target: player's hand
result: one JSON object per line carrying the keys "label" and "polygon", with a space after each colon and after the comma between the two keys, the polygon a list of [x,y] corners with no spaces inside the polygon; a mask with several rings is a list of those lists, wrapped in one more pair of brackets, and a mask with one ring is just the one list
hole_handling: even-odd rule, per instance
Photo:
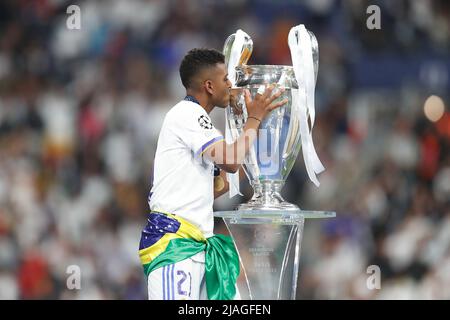
{"label": "player's hand", "polygon": [[270,85],[262,94],[257,93],[254,99],[252,100],[250,92],[246,89],[244,92],[244,96],[247,110],[248,117],[252,117],[256,118],[261,121],[272,111],[288,102],[288,98],[277,102],[273,102],[278,98],[284,93],[285,89],[281,88],[277,93],[271,94],[275,87],[274,85]]}

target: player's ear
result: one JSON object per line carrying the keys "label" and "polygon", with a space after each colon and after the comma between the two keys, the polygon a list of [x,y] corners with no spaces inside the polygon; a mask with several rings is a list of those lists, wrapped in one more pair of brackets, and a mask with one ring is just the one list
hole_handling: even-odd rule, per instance
{"label": "player's ear", "polygon": [[211,80],[206,80],[204,83],[205,90],[210,94],[212,95],[214,91],[213,84]]}

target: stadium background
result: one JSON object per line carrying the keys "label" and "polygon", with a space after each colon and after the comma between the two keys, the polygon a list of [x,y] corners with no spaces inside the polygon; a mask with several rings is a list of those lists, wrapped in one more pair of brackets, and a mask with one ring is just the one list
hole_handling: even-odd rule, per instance
{"label": "stadium background", "polygon": [[[320,175],[321,186],[318,190],[308,181],[301,154],[284,188],[286,199],[310,210],[334,210],[339,215],[336,219],[306,222],[297,299],[450,299],[450,115],[448,109],[450,86],[450,4],[446,1],[338,1],[334,0],[286,1],[155,1],[133,0],[124,1],[2,0],[0,4],[0,299],[146,299],[146,285],[137,254],[140,231],[144,224],[157,136],[165,112],[184,95],[178,76],[178,65],[183,55],[193,47],[211,47],[221,50],[226,37],[240,27],[253,37],[254,49],[250,64],[291,64],[286,38],[290,27],[303,23],[316,34],[320,49],[320,62],[316,98],[317,117],[314,132],[315,145],[327,171]],[[68,290],[66,268],[70,265],[79,265],[82,273],[81,290]],[[381,7],[381,30],[368,30],[366,9],[371,3]],[[66,9],[72,3],[81,7],[81,30],[68,30]],[[381,269],[381,290],[368,290],[366,284],[368,265],[378,265]],[[216,209],[230,209],[242,199],[224,196],[216,202]],[[216,109],[211,115],[216,123],[223,123],[223,113]],[[223,225],[217,220],[217,232],[223,231]],[[250,191],[244,182],[246,197]]]}

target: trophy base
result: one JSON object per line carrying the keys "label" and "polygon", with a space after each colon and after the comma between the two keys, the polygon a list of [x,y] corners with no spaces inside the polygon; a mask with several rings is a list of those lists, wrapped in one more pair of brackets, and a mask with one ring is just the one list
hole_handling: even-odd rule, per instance
{"label": "trophy base", "polygon": [[280,195],[280,191],[285,181],[269,180],[264,180],[262,181],[253,181],[252,184],[254,190],[254,194],[252,198],[249,202],[245,203],[239,205],[236,209],[241,211],[243,210],[247,211],[252,210],[268,210],[291,211],[298,211],[301,209],[296,205],[288,202],[284,200],[282,196]]}
{"label": "trophy base", "polygon": [[269,210],[290,211],[299,211],[300,209],[298,206],[285,201],[277,203],[266,203],[262,202],[250,201],[251,202],[241,204],[235,209],[240,211],[263,210]]}

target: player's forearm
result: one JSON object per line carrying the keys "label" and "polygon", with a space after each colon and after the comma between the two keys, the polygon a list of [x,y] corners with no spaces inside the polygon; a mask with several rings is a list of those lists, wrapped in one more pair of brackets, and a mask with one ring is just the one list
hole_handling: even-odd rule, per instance
{"label": "player's forearm", "polygon": [[246,156],[257,138],[258,130],[260,125],[260,121],[254,118],[248,118],[244,128],[243,132],[233,144],[227,144],[224,153],[225,165],[223,169],[228,172],[236,172],[239,168],[244,162]]}

